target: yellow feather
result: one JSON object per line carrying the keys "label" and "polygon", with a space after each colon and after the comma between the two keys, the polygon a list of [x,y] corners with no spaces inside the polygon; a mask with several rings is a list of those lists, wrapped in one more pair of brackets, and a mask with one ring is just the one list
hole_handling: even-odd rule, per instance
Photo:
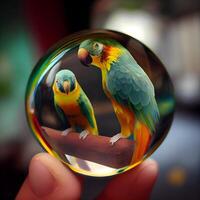
{"label": "yellow feather", "polygon": [[96,66],[101,69],[102,73],[102,86],[106,94],[111,98],[111,97],[108,91],[107,92],[106,83],[107,73],[110,69],[111,65],[113,62],[117,62],[118,58],[120,57],[123,52],[123,50],[117,47],[113,47],[109,46],[105,51],[107,51],[107,57],[105,59],[101,59],[101,57],[99,56],[92,56],[92,64]]}
{"label": "yellow feather", "polygon": [[76,87],[72,92],[71,91],[69,95],[67,95],[64,93],[60,92],[58,88],[57,89],[55,82],[53,85],[54,98],[55,102],[59,104],[59,105],[63,105],[72,104],[76,102],[77,102],[78,99],[80,95],[81,88],[79,84],[77,82]]}
{"label": "yellow feather", "polygon": [[111,64],[112,63],[117,61],[119,57],[123,52],[124,51],[119,48],[115,47],[109,47],[108,57],[107,55],[106,59],[101,59],[101,57],[99,56],[92,56],[92,61],[91,65],[92,64],[102,69],[102,70],[104,69],[108,71],[110,70]]}

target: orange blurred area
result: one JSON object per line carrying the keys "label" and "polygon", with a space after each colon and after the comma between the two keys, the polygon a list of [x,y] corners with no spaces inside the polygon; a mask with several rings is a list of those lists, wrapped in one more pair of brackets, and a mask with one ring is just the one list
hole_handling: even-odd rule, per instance
{"label": "orange blurred area", "polygon": [[170,169],[169,170],[166,178],[168,182],[171,186],[178,187],[180,187],[184,185],[187,180],[185,180],[189,177],[187,177],[187,173],[185,169],[186,168],[175,166],[174,168]]}

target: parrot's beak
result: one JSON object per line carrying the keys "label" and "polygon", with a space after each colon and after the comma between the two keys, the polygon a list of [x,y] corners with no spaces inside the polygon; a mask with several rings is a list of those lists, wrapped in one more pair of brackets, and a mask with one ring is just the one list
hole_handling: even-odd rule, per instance
{"label": "parrot's beak", "polygon": [[70,91],[70,85],[69,81],[64,81],[63,86],[65,92],[67,95]]}
{"label": "parrot's beak", "polygon": [[89,53],[86,49],[82,48],[81,47],[78,51],[78,58],[80,59],[81,63],[85,65],[86,66],[87,66],[92,63],[92,58],[89,54]]}

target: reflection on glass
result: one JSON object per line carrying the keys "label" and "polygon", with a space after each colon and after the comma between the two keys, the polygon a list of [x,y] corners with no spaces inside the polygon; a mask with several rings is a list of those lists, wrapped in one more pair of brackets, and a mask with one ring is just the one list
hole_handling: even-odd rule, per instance
{"label": "reflection on glass", "polygon": [[27,88],[26,103],[26,108],[28,120],[31,128],[42,146],[51,154],[57,157],[75,171],[82,174],[93,176],[107,176],[121,173],[137,165],[150,155],[159,145],[165,137],[171,124],[174,110],[174,104],[173,87],[170,79],[164,67],[157,57],[144,45],[137,40],[127,35],[118,32],[101,30],[97,31],[82,32],[65,39],[49,51],[38,63],[31,74]]}

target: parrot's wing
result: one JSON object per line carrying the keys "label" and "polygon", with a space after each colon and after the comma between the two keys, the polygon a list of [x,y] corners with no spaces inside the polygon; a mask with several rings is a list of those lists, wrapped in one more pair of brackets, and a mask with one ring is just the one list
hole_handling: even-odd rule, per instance
{"label": "parrot's wing", "polygon": [[132,109],[136,116],[138,120],[142,121],[144,123],[153,131],[155,130],[155,125],[158,121],[159,117],[159,113],[157,105],[155,98],[154,87],[146,73],[143,70],[137,63],[128,63],[128,65],[121,65],[119,61],[111,69],[108,73],[107,86],[109,91],[116,101]]}
{"label": "parrot's wing", "polygon": [[92,105],[89,100],[85,93],[82,90],[79,98],[78,101],[78,103],[79,105],[82,113],[86,118],[90,126],[95,131],[93,132],[98,133],[98,131],[96,121],[94,114],[93,108]]}
{"label": "parrot's wing", "polygon": [[65,129],[69,128],[69,124],[66,116],[63,110],[55,103],[54,106],[55,104],[55,109],[59,117],[59,118],[61,121],[62,128]]}

